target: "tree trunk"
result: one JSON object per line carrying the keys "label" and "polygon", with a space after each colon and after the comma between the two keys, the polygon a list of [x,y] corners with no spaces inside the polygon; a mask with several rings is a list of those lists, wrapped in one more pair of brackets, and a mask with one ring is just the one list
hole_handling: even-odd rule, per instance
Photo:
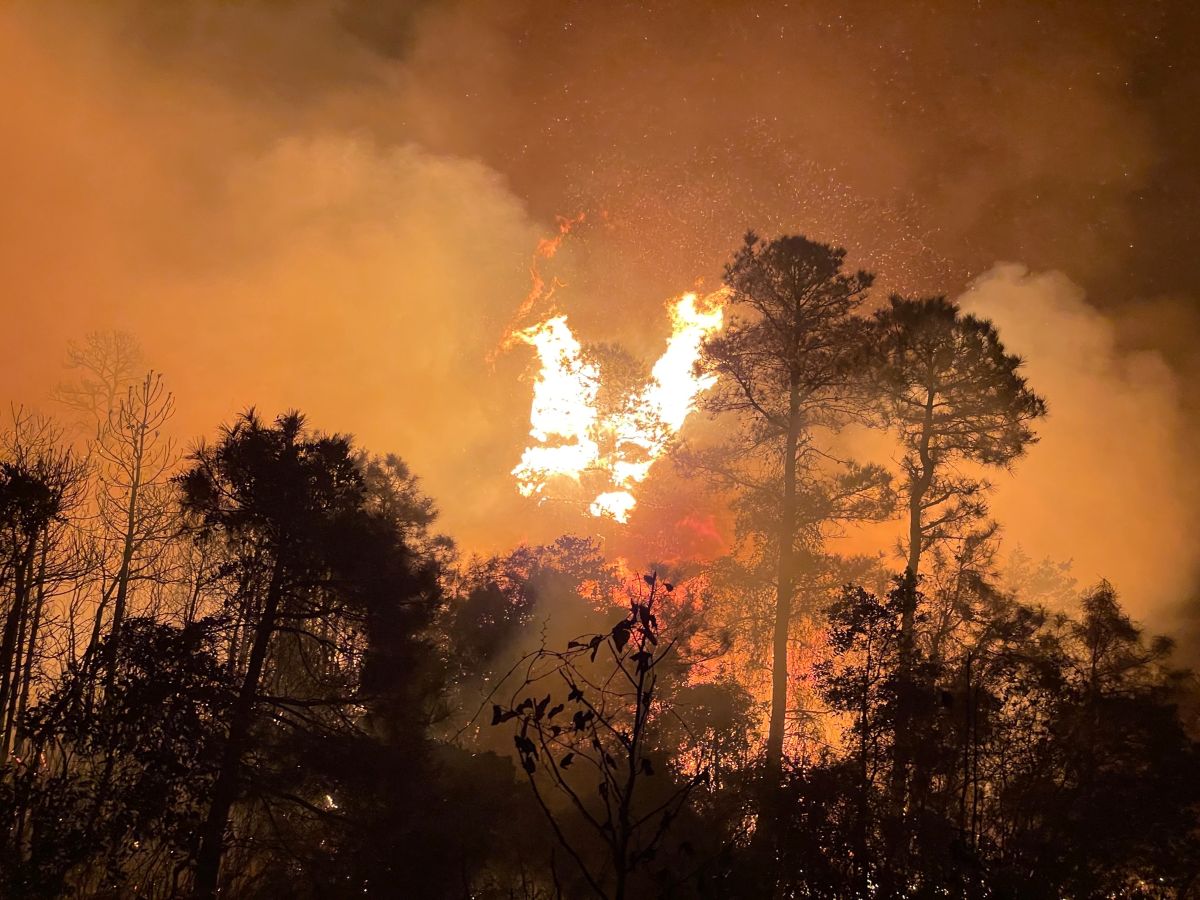
{"label": "tree trunk", "polygon": [[8,713],[10,705],[19,691],[20,657],[18,650],[19,636],[23,630],[36,544],[35,539],[30,539],[28,547],[23,549],[14,568],[13,599],[5,622],[3,636],[0,640],[0,724],[2,731],[0,738],[0,765],[7,761],[11,747],[12,733]]}
{"label": "tree trunk", "polygon": [[859,764],[858,811],[855,830],[855,869],[861,897],[870,897],[870,875],[869,834],[871,811],[870,749],[872,740],[871,701],[870,685],[872,664],[872,643],[868,637],[859,702]]}
{"label": "tree trunk", "polygon": [[909,522],[909,542],[906,575],[908,586],[903,595],[902,619],[900,641],[900,661],[902,670],[907,670],[911,665],[913,653],[917,586],[920,561],[923,550],[923,506],[926,495],[932,485],[934,474],[934,460],[931,450],[934,404],[937,394],[931,388],[927,393],[922,433],[918,447],[918,460],[920,468],[915,475],[910,475],[908,504]]}
{"label": "tree trunk", "polygon": [[129,492],[126,509],[126,527],[123,537],[121,561],[118,572],[115,599],[106,656],[106,691],[111,689],[115,676],[121,626],[125,617],[129,589],[130,575],[137,534],[138,506],[145,436],[143,431],[139,436],[132,461]]}
{"label": "tree trunk", "polygon": [[785,442],[783,499],[781,504],[778,543],[777,589],[772,647],[772,689],[766,758],[769,776],[776,776],[781,772],[788,696],[788,661],[789,637],[794,587],[794,550],[796,511],[796,454],[799,436],[799,394],[794,384],[791,390],[788,429]]}
{"label": "tree trunk", "polygon": [[[910,475],[908,488],[909,536],[908,560],[901,593],[902,609],[897,672],[898,688],[891,779],[891,799],[898,818],[903,821],[908,792],[907,787],[914,738],[912,731],[914,696],[913,671],[915,660],[915,615],[917,607],[920,563],[924,540],[923,519],[924,499],[934,480],[934,458],[931,452],[935,392],[932,388],[927,391],[923,427],[918,450],[919,469]],[[896,839],[903,840],[903,832]]]}
{"label": "tree trunk", "polygon": [[902,611],[897,664],[898,690],[893,751],[893,767],[891,781],[892,798],[898,807],[903,805],[911,756],[912,674],[915,652],[915,619],[921,538],[921,503],[925,492],[920,486],[921,479],[910,487],[909,511],[910,515],[909,539],[910,543],[909,558],[902,586]]}
{"label": "tree trunk", "polygon": [[246,746],[263,668],[275,626],[282,591],[284,564],[277,557],[260,621],[256,630],[245,676],[233,707],[229,731],[220,768],[214,785],[211,805],[201,833],[196,869],[194,896],[200,900],[210,900],[217,896],[225,833],[230,812],[237,793],[238,772]]}
{"label": "tree trunk", "polygon": [[24,743],[24,731],[23,727],[32,685],[33,669],[46,593],[47,558],[49,542],[49,534],[44,534],[42,540],[30,630],[25,657],[21,688],[17,699],[16,714],[16,747],[21,748]]}

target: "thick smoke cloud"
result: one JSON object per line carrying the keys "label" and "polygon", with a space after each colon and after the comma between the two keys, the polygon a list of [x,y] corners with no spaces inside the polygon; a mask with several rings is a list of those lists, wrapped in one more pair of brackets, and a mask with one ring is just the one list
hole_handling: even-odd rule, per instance
{"label": "thick smoke cloud", "polygon": [[[518,351],[487,360],[528,282],[529,253],[559,215],[587,211],[590,219],[554,261],[559,301],[583,339],[618,341],[653,356],[666,332],[662,301],[702,280],[711,287],[744,228],[802,232],[846,245],[854,263],[878,270],[883,291],[958,293],[997,259],[1019,259],[1034,271],[1060,271],[1087,290],[1086,302],[1053,277],[992,273],[975,288],[1061,416],[1093,414],[1062,438],[1058,418],[997,501],[1015,535],[1119,580],[1158,577],[1154,589],[1124,586],[1145,611],[1164,609],[1187,584],[1190,558],[1178,534],[1196,504],[1177,487],[1179,442],[1195,418],[1177,399],[1195,393],[1193,296],[1200,292],[1200,261],[1183,247],[1196,202],[1197,124],[1178,115],[1192,103],[1196,24],[1187,4],[1124,10],[1117,4],[819,4],[451,2],[65,2],[50,0],[0,8],[0,101],[7,112],[0,149],[0,260],[7,327],[0,332],[0,367],[12,398],[38,404],[57,377],[66,341],[92,328],[134,331],[180,397],[179,433],[198,436],[251,402],[267,413],[297,405],[319,426],[353,431],[368,446],[405,455],[443,506],[445,527],[471,548],[495,548],[589,525],[575,509],[553,507],[532,515],[508,479],[525,437],[527,357]],[[1048,303],[1050,322],[1084,322],[1097,345],[1045,345],[1018,311]],[[1082,512],[1053,534],[1029,510],[1059,487],[1072,471]],[[1161,541],[1133,535],[1115,500],[1083,502],[1099,494],[1163,509]],[[1132,445],[1126,457],[1101,438],[1111,415]],[[1144,362],[1128,363],[1126,350],[1159,352],[1173,371]],[[709,514],[694,513],[689,528],[714,547]],[[674,520],[644,525],[664,548]],[[1122,571],[1091,564],[1125,555]],[[1079,399],[1115,392],[1112,405]]]}
{"label": "thick smoke cloud", "polygon": [[1084,585],[1107,578],[1122,589],[1139,613],[1159,628],[1177,627],[1200,572],[1200,552],[1194,539],[1200,507],[1200,476],[1193,464],[1195,429],[1182,415],[1179,380],[1159,353],[1121,351],[1115,325],[1087,302],[1082,290],[1061,273],[1030,274],[1022,265],[998,265],[975,281],[961,300],[963,309],[994,321],[1010,350],[1026,359],[1025,375],[1049,401],[1049,415],[1038,427],[1040,440],[1011,472],[992,479],[998,488],[992,506],[1011,543],[1019,543],[1029,555],[1072,562],[1072,574]]}
{"label": "thick smoke cloud", "polygon": [[527,400],[517,378],[524,360],[503,360],[493,373],[485,361],[509,314],[509,301],[527,289],[526,259],[541,232],[498,174],[480,161],[429,153],[413,143],[389,145],[351,129],[265,127],[253,118],[254,105],[188,71],[183,77],[120,58],[117,38],[93,24],[8,13],[0,28],[1,56],[22,75],[3,79],[11,133],[0,152],[5,181],[1,260],[10,324],[2,336],[6,384],[18,400],[37,403],[57,377],[67,341],[91,329],[122,328],[136,334],[181,400],[176,430],[188,437],[206,433],[252,403],[267,415],[298,406],[319,426],[354,431],[368,447],[400,450],[424,476],[429,492],[448,499],[446,525],[469,540],[482,539],[484,523],[508,518],[492,506],[517,506],[504,479],[521,439]]}

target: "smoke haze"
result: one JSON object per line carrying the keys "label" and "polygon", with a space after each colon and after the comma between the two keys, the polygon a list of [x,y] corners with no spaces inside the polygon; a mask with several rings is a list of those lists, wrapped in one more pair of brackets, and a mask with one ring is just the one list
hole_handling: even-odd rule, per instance
{"label": "smoke haze", "polygon": [[[1178,622],[1195,591],[1197,497],[1187,455],[1196,424],[1199,257],[1186,245],[1200,196],[1195,108],[1196,19],[1187,5],[823,3],[772,7],[721,3],[612,4],[285,2],[9,3],[0,10],[0,102],[7,113],[0,148],[0,259],[7,327],[0,332],[0,368],[12,399],[38,406],[59,377],[66,341],[94,328],[134,332],[179,397],[178,433],[198,436],[252,403],[266,414],[297,406],[319,427],[351,431],[369,448],[403,454],[443,509],[443,527],[473,550],[598,526],[570,506],[533,508],[516,495],[509,473],[526,441],[530,356],[523,348],[487,360],[529,284],[529,257],[558,214],[590,216],[548,268],[566,285],[556,295],[581,340],[617,340],[652,358],[668,331],[663,301],[703,280],[711,288],[744,229],[797,231],[847,246],[854,264],[876,269],[886,291],[966,293],[967,306],[993,318],[1051,408],[1041,442],[1002,484],[994,505],[1010,536],[1031,553],[1073,559],[1081,581],[1110,576],[1139,615]],[[685,527],[709,536],[712,519],[693,510]],[[677,512],[639,526],[658,536]]]}
{"label": "smoke haze", "polygon": [[1040,440],[1011,472],[992,477],[998,489],[991,505],[1010,539],[1034,555],[1073,563],[1073,574],[1084,585],[1106,578],[1125,589],[1140,614],[1161,627],[1177,626],[1182,604],[1196,583],[1200,558],[1194,538],[1200,506],[1200,479],[1191,461],[1196,431],[1182,418],[1179,380],[1157,352],[1119,352],[1115,325],[1088,304],[1081,289],[1060,273],[1031,274],[1020,265],[999,265],[976,280],[960,302],[965,310],[993,320],[1010,350],[1026,358],[1025,376],[1049,399],[1049,415],[1038,427]]}

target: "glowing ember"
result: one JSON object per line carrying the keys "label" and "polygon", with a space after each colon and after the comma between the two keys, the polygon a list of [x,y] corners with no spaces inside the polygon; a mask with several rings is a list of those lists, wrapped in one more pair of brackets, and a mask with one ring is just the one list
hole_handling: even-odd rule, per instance
{"label": "glowing ember", "polygon": [[671,306],[672,331],[666,349],[653,368],[648,385],[624,399],[615,410],[597,410],[596,400],[601,383],[599,367],[585,359],[580,345],[561,314],[512,336],[536,348],[541,368],[534,382],[530,435],[539,443],[526,449],[514,471],[521,495],[545,498],[548,480],[562,476],[578,482],[585,471],[599,473],[603,488],[588,507],[592,515],[625,522],[636,503],[633,489],[646,478],[654,462],[662,455],[693,409],[697,396],[711,386],[715,377],[694,372],[704,339],[722,328],[724,291],[718,291],[698,303],[695,294],[685,294]]}

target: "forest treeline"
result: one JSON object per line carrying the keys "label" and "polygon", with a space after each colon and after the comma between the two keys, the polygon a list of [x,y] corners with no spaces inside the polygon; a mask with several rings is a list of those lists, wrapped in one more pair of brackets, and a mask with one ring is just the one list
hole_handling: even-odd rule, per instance
{"label": "forest treeline", "polygon": [[[0,440],[0,889],[3,897],[799,898],[906,897],[1190,897],[1200,895],[1200,787],[1195,678],[1171,663],[1171,641],[1143,633],[1107,582],[1077,590],[1065,568],[1005,549],[988,511],[989,471],[1017,468],[1048,409],[993,326],[940,297],[871,299],[872,275],[846,269],[843,250],[793,235],[764,242],[751,233],[726,267],[727,327],[706,344],[701,366],[719,378],[703,402],[722,440],[675,446],[672,461],[701,494],[729,503],[737,525],[727,555],[708,563],[607,560],[595,540],[571,536],[489,557],[463,557],[437,529],[435,505],[399,456],[377,456],[291,411],[275,418],[242,412],[204,443],[185,449],[169,438],[175,399],[128,335],[96,333],[70,351],[69,380],[54,391],[54,420],[16,409]],[[838,538],[852,527],[902,520],[901,544],[849,555]],[[896,464],[849,459],[850,428],[889,436]]]}

